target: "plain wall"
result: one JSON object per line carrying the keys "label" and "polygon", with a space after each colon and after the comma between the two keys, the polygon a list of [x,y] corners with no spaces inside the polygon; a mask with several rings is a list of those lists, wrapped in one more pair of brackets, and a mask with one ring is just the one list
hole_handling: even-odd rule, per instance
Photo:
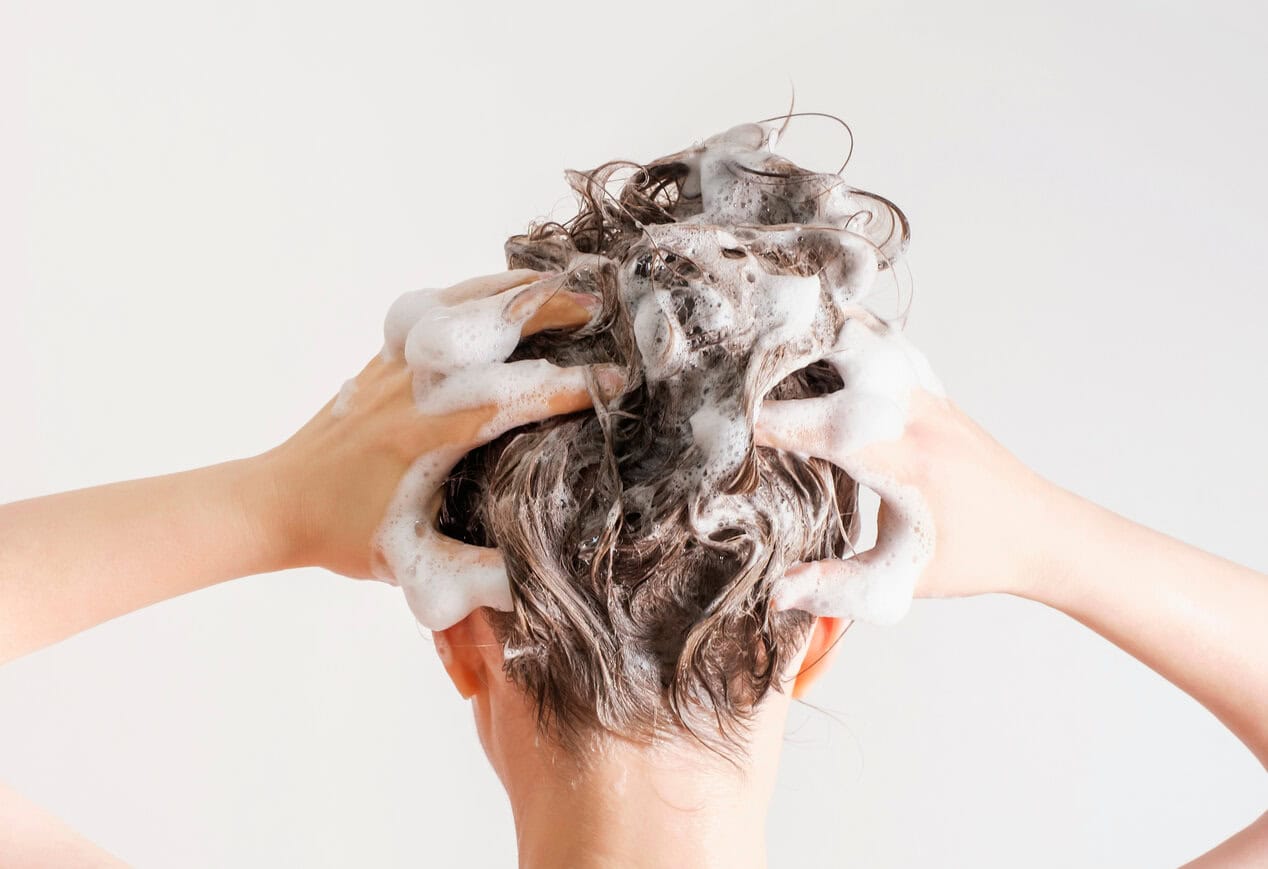
{"label": "plain wall", "polygon": [[[176,470],[263,451],[301,425],[380,347],[382,314],[398,293],[500,269],[502,240],[553,208],[569,214],[562,169],[667,154],[735,123],[783,113],[795,83],[798,108],[842,115],[858,137],[846,180],[896,200],[913,222],[911,333],[959,402],[1041,474],[1139,521],[1259,570],[1268,569],[1265,205],[1268,193],[1263,6],[1252,3],[610,3],[2,2],[0,17],[0,349],[0,501]],[[512,819],[462,703],[396,590],[308,569],[242,580],[132,614],[0,669],[0,777],[138,867],[513,865]],[[1208,848],[1265,810],[1268,780],[1246,749],[1195,702],[1088,630],[1036,604],[996,597],[919,603],[897,627],[852,629],[831,674],[795,718],[770,826],[770,865],[1039,867],[1176,865]],[[795,122],[788,155],[815,168],[836,169],[846,141],[829,121]]]}

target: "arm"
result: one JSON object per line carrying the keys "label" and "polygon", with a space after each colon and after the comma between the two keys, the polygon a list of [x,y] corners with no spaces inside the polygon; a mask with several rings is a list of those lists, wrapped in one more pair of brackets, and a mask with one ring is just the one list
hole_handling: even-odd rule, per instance
{"label": "arm", "polygon": [[0,663],[149,604],[233,578],[290,567],[295,554],[287,551],[287,540],[271,526],[277,513],[276,489],[268,462],[258,457],[147,479],[110,484],[0,506]]}
{"label": "arm", "polygon": [[[848,387],[825,397],[795,402],[764,402],[756,433],[760,444],[830,459],[881,494],[877,546],[848,560],[818,562],[788,573],[794,598],[849,601],[868,598],[839,593],[850,586],[909,581],[917,597],[950,597],[999,592],[1022,596],[1058,609],[1109,639],[1202,703],[1268,766],[1268,577],[1150,530],[1050,483],[1026,467],[950,401],[918,388],[912,391],[896,438],[861,443],[848,409],[860,398]],[[1268,814],[1192,865],[1268,866]],[[897,541],[910,540],[912,516],[918,514],[933,525],[932,555],[910,578],[894,570]],[[918,493],[922,509],[912,510],[912,492]],[[818,611],[822,615],[853,616],[851,612]]]}
{"label": "arm", "polygon": [[[502,431],[546,416],[589,408],[591,401],[584,370],[541,365],[518,375],[516,383],[545,400],[500,410],[494,395],[469,394],[463,407],[432,415],[418,412],[411,373],[402,360],[386,361],[377,355],[356,378],[356,390],[346,412],[332,413],[334,399],[287,442],[259,456],[180,473],[95,487],[0,506],[0,663],[136,609],[230,579],[297,566],[320,566],[351,577],[372,577],[372,538],[404,473],[419,456],[461,448],[465,451],[501,433],[489,427],[495,417]],[[522,334],[585,324],[591,313],[578,298],[543,280],[539,272],[523,269],[472,279],[442,292],[459,299],[484,299],[505,293],[507,305],[492,315],[509,317]]]}
{"label": "arm", "polygon": [[4,866],[21,867],[62,867],[66,869],[117,869],[128,865],[86,839],[50,814],[18,794],[0,785],[0,856]]}
{"label": "arm", "polygon": [[1058,609],[1115,643],[1199,701],[1246,744],[1264,766],[1268,767],[1268,587],[1268,577],[1143,526],[1059,488],[1050,486],[1042,493],[1062,538],[1079,541],[1078,545],[1049,543],[1049,569],[1018,577],[1006,590]]}
{"label": "arm", "polygon": [[[1049,569],[1022,576],[1007,590],[1058,609],[1107,638],[1202,703],[1268,767],[1268,583],[1268,577],[1154,531],[1054,486],[1044,491],[1054,525],[1066,539],[1080,540],[1078,546],[1052,546]],[[1268,816],[1267,812],[1248,827],[1188,866],[1194,867],[1264,866],[1268,859]]]}
{"label": "arm", "polygon": [[[460,455],[510,429],[546,417],[590,408],[592,378],[602,388],[614,388],[619,372],[557,367],[541,361],[495,363],[496,373],[515,385],[467,384],[460,399],[431,414],[419,410],[413,373],[402,360],[374,357],[356,379],[337,414],[334,398],[287,442],[259,456],[175,474],[96,487],[0,506],[0,663],[146,605],[238,577],[296,566],[320,566],[350,577],[372,577],[373,537],[403,477],[417,459]],[[449,322],[477,313],[522,336],[547,329],[577,327],[589,321],[594,305],[528,269],[472,279],[437,293],[447,301]],[[21,797],[0,787],[0,865],[114,866],[123,864]],[[498,559],[496,551],[480,548],[473,558]],[[429,389],[441,390],[444,378],[432,378]]]}

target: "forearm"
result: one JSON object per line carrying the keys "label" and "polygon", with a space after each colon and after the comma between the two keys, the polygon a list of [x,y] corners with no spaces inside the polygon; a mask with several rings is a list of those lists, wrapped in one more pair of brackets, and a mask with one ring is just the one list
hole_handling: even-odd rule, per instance
{"label": "forearm", "polygon": [[44,810],[0,784],[0,865],[8,867],[64,867],[68,869],[101,869],[125,867],[125,863],[89,841]]}
{"label": "forearm", "polygon": [[269,499],[278,497],[265,465],[256,459],[245,459],[180,473],[89,488],[0,506],[0,662],[13,658],[144,606],[229,579],[288,566],[283,540],[269,526]]}
{"label": "forearm", "polygon": [[1047,532],[1055,538],[1038,567],[1013,591],[1063,611],[1133,655],[1206,706],[1268,767],[1268,577],[1183,543],[1055,487],[1047,496]]}

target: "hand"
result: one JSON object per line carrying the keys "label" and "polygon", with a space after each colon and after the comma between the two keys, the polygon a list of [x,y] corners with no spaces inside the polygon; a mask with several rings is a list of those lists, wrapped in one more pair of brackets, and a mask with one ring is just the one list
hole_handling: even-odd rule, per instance
{"label": "hand", "polygon": [[[558,414],[578,411],[593,406],[586,367],[561,368],[540,360],[489,363],[498,370],[488,371],[477,364],[419,379],[399,349],[377,356],[300,430],[280,446],[260,457],[271,467],[281,534],[290,542],[290,566],[320,566],[349,577],[368,578],[376,575],[374,540],[405,475],[422,456],[439,459],[433,497],[453,464],[465,453],[512,428]],[[523,269],[474,278],[446,289],[407,295],[397,305],[426,302],[444,314],[431,328],[436,344],[445,344],[450,355],[467,351],[475,361],[484,352],[503,360],[521,337],[548,329],[578,327],[589,321],[592,313],[591,297],[561,291],[559,282],[533,270]],[[495,325],[508,344],[494,349],[466,346],[458,328],[473,321]],[[501,564],[496,552],[441,538],[463,560]],[[431,503],[427,523],[433,521],[438,498],[423,497]],[[404,335],[389,335],[388,346],[404,343]],[[515,394],[508,393],[506,383],[515,383]],[[599,374],[610,382],[611,374],[606,369]],[[532,393],[537,401],[522,400]]]}
{"label": "hand", "polygon": [[905,615],[912,597],[947,597],[1009,590],[1028,573],[1039,568],[1045,547],[1037,545],[1046,531],[1045,512],[1050,485],[1013,456],[945,396],[922,355],[903,336],[861,311],[843,329],[838,351],[825,358],[841,373],[845,388],[829,395],[800,400],[764,402],[756,422],[756,443],[829,460],[880,496],[876,546],[845,560],[827,560],[794,566],[776,589],[776,606],[888,624]]}
{"label": "hand", "polygon": [[[374,576],[374,541],[407,473],[427,463],[412,517],[398,511],[416,545],[431,533],[431,554],[476,564],[501,564],[496,552],[441,538],[433,527],[436,489],[465,452],[515,426],[591,406],[591,386],[616,389],[613,370],[561,369],[541,360],[503,363],[523,334],[582,325],[591,318],[592,297],[564,292],[559,281],[526,269],[472,279],[450,288],[407,294],[397,304],[413,307],[421,328],[410,332],[411,347],[388,335],[386,356],[377,357],[292,438],[264,454],[192,470],[61,493],[0,506],[0,663],[141,607],[231,579],[298,566],[318,565],[351,577]],[[448,618],[454,602],[430,596],[426,603],[443,605],[431,616]],[[473,327],[492,341],[461,340]]]}
{"label": "hand", "polygon": [[[844,388],[829,395],[795,401],[766,401],[760,408],[756,430],[757,444],[828,459],[881,496],[876,547],[854,557],[796,565],[776,587],[775,606],[883,623],[902,617],[912,596],[941,597],[996,592],[1016,594],[1061,610],[1116,644],[1203,704],[1268,767],[1268,636],[1263,627],[1268,608],[1268,577],[1138,524],[1044,480],[1020,462],[942,394],[923,357],[895,331],[874,327],[862,312],[842,330],[841,350],[826,357],[842,376]],[[1189,866],[1268,865],[1268,817],[1267,813]]]}

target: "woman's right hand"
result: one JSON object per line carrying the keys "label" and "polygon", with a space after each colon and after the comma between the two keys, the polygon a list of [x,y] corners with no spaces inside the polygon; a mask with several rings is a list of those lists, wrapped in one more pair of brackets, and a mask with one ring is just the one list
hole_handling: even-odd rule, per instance
{"label": "woman's right hand", "polygon": [[763,402],[756,424],[757,444],[830,460],[880,496],[876,547],[849,558],[800,564],[791,569],[776,589],[777,607],[890,624],[907,612],[912,597],[947,597],[1013,590],[1026,576],[1044,567],[1049,530],[1049,498],[1055,487],[1028,468],[943,395],[923,356],[899,333],[863,314],[847,322],[840,344],[844,349],[825,357],[842,374],[844,389],[816,398]]}
{"label": "woman's right hand", "polygon": [[[437,372],[423,385],[399,346],[406,336],[389,336],[389,354],[376,354],[353,380],[288,441],[257,458],[269,467],[278,496],[275,511],[281,536],[290,542],[289,566],[313,565],[354,578],[386,577],[374,544],[404,477],[420,459],[432,459],[415,510],[419,534],[428,534],[439,505],[438,491],[450,467],[466,453],[510,429],[552,416],[592,408],[591,378],[597,377],[600,388],[616,389],[620,378],[611,368],[559,367],[542,360],[500,362],[521,337],[550,329],[572,329],[588,323],[596,306],[591,297],[565,291],[555,275],[522,269],[473,278],[446,289],[422,291],[397,303],[425,304],[427,351],[462,359],[454,372]],[[470,546],[436,535],[431,547],[458,564],[480,564],[495,572],[502,567],[496,550]],[[472,328],[476,334],[502,335],[504,347],[488,347],[465,338]],[[402,534],[412,540],[416,537],[412,520]]]}

